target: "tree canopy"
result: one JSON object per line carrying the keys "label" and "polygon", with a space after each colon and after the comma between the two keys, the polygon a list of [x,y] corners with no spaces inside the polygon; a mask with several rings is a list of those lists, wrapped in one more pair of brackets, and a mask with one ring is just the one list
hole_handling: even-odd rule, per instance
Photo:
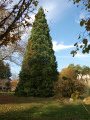
{"label": "tree canopy", "polygon": [[78,77],[81,76],[81,80],[83,76],[85,75],[87,75],[85,76],[90,75],[90,67],[85,65],[81,66],[79,64],[75,65],[74,64],[70,64],[69,63],[68,68],[73,68],[75,71]]}
{"label": "tree canopy", "polygon": [[77,79],[77,75],[75,69],[71,67],[67,68],[62,69],[62,71],[61,71],[59,76],[61,80],[62,78],[63,80],[63,76],[64,77],[72,79]]}
{"label": "tree canopy", "polygon": [[46,21],[44,11],[42,7],[41,6],[36,15],[37,17],[34,22],[33,29],[32,27],[30,38],[28,40],[28,45],[27,45],[25,54],[23,59],[21,72],[20,73],[20,81],[17,88],[15,94],[20,96],[41,96],[45,97],[52,96],[53,94],[53,84],[56,80],[57,82],[58,76],[57,65],[56,58],[53,51],[51,37],[49,31],[50,31],[47,24],[47,19]]}
{"label": "tree canopy", "polygon": [[10,79],[11,75],[10,67],[8,63],[5,64],[4,62],[0,60],[0,79]]}
{"label": "tree canopy", "polygon": [[[0,49],[3,45],[6,46],[11,43],[13,43],[11,44],[18,42],[16,41],[21,40],[21,35],[25,29],[26,27],[33,26],[31,25],[33,24],[28,21],[32,18],[29,15],[31,12],[32,14],[34,10],[38,3],[38,1],[34,0],[19,0],[17,4],[14,5],[12,4],[13,0],[2,0],[0,4],[0,29],[1,27],[0,32]],[[14,7],[11,7],[12,6]]]}
{"label": "tree canopy", "polygon": [[90,0],[73,0],[73,3],[78,5],[77,6],[78,8],[79,5],[83,5],[83,9],[87,12],[87,16],[86,14],[85,18],[81,19],[80,24],[81,28],[83,25],[85,27],[85,31],[81,34],[79,34],[78,40],[74,45],[76,48],[76,50],[71,51],[71,54],[73,54],[73,58],[75,56],[80,48],[82,49],[82,52],[83,54],[88,53],[90,52]]}

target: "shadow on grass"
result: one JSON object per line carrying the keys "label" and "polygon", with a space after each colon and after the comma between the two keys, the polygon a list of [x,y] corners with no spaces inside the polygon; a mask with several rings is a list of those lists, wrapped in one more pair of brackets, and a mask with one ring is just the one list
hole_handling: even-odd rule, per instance
{"label": "shadow on grass", "polygon": [[[87,113],[87,112],[82,105],[64,105],[60,106],[52,106],[44,107],[44,108],[40,106],[35,106],[28,109],[17,111],[7,112],[0,116],[0,120],[90,120],[90,114]],[[90,106],[87,106],[87,108],[90,112]]]}
{"label": "shadow on grass", "polygon": [[45,98],[31,97],[17,97],[12,94],[6,93],[8,94],[4,93],[6,94],[2,93],[4,94],[0,93],[0,104],[15,104],[28,103],[41,103],[48,102],[52,101],[53,98],[46,98],[44,99]]}

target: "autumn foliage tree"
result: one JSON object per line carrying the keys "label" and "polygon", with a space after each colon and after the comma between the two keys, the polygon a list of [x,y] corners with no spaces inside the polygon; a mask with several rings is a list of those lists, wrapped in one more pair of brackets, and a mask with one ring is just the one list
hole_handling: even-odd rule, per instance
{"label": "autumn foliage tree", "polygon": [[19,80],[14,80],[13,81],[12,80],[10,84],[11,86],[12,87],[17,87]]}
{"label": "autumn foliage tree", "polygon": [[60,79],[62,79],[64,77],[72,79],[77,79],[77,75],[75,69],[73,68],[66,68],[62,69],[62,70],[60,74]]}
{"label": "autumn foliage tree", "polygon": [[9,11],[8,6],[9,5],[13,2],[10,0],[11,1],[7,0],[2,0],[1,3],[0,8],[2,7],[2,9],[0,9],[0,28],[1,28],[0,31],[0,47],[4,46],[3,45],[7,46],[10,43],[14,43],[18,40],[21,40],[21,34],[23,29],[32,25],[33,24],[28,21],[32,18],[29,15],[29,13],[33,12],[34,8],[35,10],[34,6],[36,7],[38,3],[36,0],[19,0],[18,3],[13,6]]}
{"label": "autumn foliage tree", "polygon": [[[84,25],[85,29],[86,30],[82,33],[84,34],[79,34],[78,40],[79,41],[74,44],[74,45],[76,48],[76,50],[71,51],[71,55],[72,53],[74,57],[75,56],[80,48],[82,49],[82,52],[83,54],[88,53],[90,52],[90,42],[89,44],[90,40],[90,0],[73,0],[73,3],[78,5],[77,6],[78,8],[79,5],[83,5],[83,9],[86,11],[87,15],[88,16],[84,16],[86,17],[82,19],[81,18],[80,25],[82,28]],[[81,43],[82,41],[82,45]]]}
{"label": "autumn foliage tree", "polygon": [[[85,75],[86,76],[88,76],[90,72],[90,67],[85,65],[83,66],[78,65],[80,64],[74,65],[75,64],[70,64],[69,63],[68,68],[73,68],[75,71],[79,79],[80,79],[80,76],[82,81],[83,79],[81,78]],[[87,80],[87,77],[86,78]]]}

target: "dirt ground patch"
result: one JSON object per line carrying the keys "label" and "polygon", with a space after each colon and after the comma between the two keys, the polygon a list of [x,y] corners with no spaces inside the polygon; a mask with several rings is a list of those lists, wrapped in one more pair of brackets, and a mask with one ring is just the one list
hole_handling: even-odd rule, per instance
{"label": "dirt ground patch", "polygon": [[0,104],[7,104],[12,103],[16,103],[20,102],[16,99],[14,99],[16,98],[10,95],[8,95],[0,94]]}

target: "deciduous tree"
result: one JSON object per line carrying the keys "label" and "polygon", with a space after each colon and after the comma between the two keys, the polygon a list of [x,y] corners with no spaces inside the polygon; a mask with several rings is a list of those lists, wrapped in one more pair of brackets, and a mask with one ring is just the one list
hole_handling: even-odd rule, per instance
{"label": "deciduous tree", "polygon": [[80,48],[82,49],[82,52],[83,54],[88,53],[90,52],[90,0],[73,0],[73,3],[78,5],[77,6],[77,7],[82,4],[83,5],[83,9],[86,11],[87,15],[87,16],[84,17],[86,18],[81,19],[80,24],[81,28],[83,25],[85,28],[85,32],[84,30],[83,34],[79,34],[78,40],[79,41],[75,43],[74,46],[76,46],[76,50],[71,51],[71,55],[72,53],[74,57],[75,56]]}
{"label": "deciduous tree", "polygon": [[13,43],[11,44],[18,42],[16,41],[21,40],[21,35],[23,32],[24,30],[25,32],[25,28],[34,25],[30,22],[29,22],[31,18],[30,15],[31,12],[32,14],[34,10],[38,3],[38,1],[34,0],[19,0],[18,3],[13,5],[13,3],[12,5],[13,0],[2,0],[0,4],[0,29],[1,27],[0,32],[0,49],[2,46],[6,46],[11,43]]}
{"label": "deciduous tree", "polygon": [[70,67],[68,68],[66,68],[62,69],[61,73],[60,74],[60,79],[62,79],[64,77],[72,79],[77,79],[77,75],[75,69]]}

